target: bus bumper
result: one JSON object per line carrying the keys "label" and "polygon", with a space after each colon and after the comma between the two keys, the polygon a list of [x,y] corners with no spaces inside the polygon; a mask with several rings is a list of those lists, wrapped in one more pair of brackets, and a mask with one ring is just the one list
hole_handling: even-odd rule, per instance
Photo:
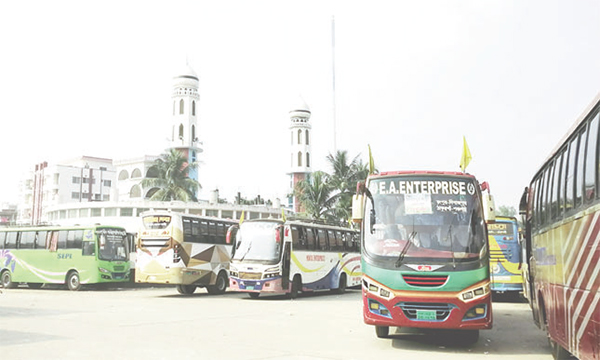
{"label": "bus bumper", "polygon": [[254,292],[280,294],[289,292],[288,288],[284,289],[282,287],[282,277],[262,280],[251,280],[241,279],[234,277],[230,277],[230,290],[240,292]]}
{"label": "bus bumper", "polygon": [[464,301],[461,297],[462,292],[398,291],[392,292],[388,298],[379,297],[363,286],[362,290],[363,296],[363,310],[364,322],[370,325],[441,329],[462,329],[466,330],[477,329],[492,329],[492,322],[491,294],[489,290],[482,296]]}

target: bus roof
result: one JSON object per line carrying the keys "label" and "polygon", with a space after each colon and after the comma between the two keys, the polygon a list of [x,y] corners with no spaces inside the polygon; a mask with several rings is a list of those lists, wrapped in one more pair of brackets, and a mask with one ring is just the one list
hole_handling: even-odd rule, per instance
{"label": "bus roof", "polygon": [[404,170],[402,171],[389,171],[371,175],[369,176],[378,176],[401,175],[445,175],[458,176],[475,178],[475,176],[468,173],[459,172],[453,171],[443,171],[421,170]]}

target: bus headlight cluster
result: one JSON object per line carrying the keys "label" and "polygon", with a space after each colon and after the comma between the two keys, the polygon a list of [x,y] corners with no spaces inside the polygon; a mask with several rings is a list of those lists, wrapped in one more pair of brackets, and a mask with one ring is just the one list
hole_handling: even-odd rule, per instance
{"label": "bus headlight cluster", "polygon": [[487,305],[485,304],[480,304],[468,310],[465,314],[463,318],[463,320],[471,320],[485,317],[487,310]]}
{"label": "bus headlight cluster", "polygon": [[263,276],[264,280],[265,279],[273,278],[278,277],[282,275],[278,272],[274,272],[276,273],[265,273]]}
{"label": "bus headlight cluster", "polygon": [[461,296],[462,300],[467,301],[481,297],[489,293],[489,284],[484,285],[486,286],[482,286],[477,288],[473,290],[469,290],[461,293]]}
{"label": "bus headlight cluster", "polygon": [[100,267],[98,268],[99,272],[107,274],[110,274],[110,271],[106,269]]}
{"label": "bus headlight cluster", "polygon": [[238,272],[236,271],[230,271],[230,276],[233,277],[238,277]]}
{"label": "bus headlight cluster", "polygon": [[363,287],[368,290],[368,292],[377,296],[385,299],[389,299],[390,298],[392,294],[392,290],[378,284],[375,284],[370,282],[363,278]]}

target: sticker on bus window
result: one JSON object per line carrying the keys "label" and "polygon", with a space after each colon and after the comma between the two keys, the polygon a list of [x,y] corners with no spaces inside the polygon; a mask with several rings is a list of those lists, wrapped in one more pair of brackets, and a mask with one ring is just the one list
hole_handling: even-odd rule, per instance
{"label": "sticker on bus window", "polygon": [[409,215],[418,214],[432,214],[431,198],[431,194],[404,194],[405,202],[404,201],[405,209],[405,214]]}

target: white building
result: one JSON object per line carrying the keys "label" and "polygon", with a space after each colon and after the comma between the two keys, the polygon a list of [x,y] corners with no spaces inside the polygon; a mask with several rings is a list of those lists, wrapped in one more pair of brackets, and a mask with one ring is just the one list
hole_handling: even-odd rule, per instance
{"label": "white building", "polygon": [[[36,165],[29,178],[22,182],[20,191],[21,195],[17,218],[18,224],[56,224],[65,225],[99,223],[124,226],[131,232],[137,232],[139,216],[144,210],[159,209],[209,216],[238,219],[244,211],[246,219],[259,218],[281,218],[282,210],[277,198],[272,206],[258,205],[235,205],[218,203],[218,192],[213,193],[210,200],[201,202],[159,202],[147,200],[157,189],[141,187],[141,180],[146,177],[154,177],[154,162],[159,156],[145,155],[138,158],[115,160],[85,156],[56,164],[41,163]],[[199,103],[199,76],[187,65],[173,80],[172,104],[173,108],[171,133],[169,134],[170,146],[182,152],[189,162],[196,161],[199,154],[203,151],[199,137],[198,107]],[[190,177],[198,180],[198,170],[189,173]],[[292,214],[289,210],[285,210],[288,216]]]}

